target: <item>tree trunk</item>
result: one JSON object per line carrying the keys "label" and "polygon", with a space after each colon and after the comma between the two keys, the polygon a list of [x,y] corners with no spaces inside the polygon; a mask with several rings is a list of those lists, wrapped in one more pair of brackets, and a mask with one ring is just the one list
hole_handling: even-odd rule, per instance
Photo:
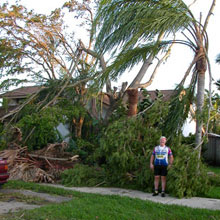
{"label": "tree trunk", "polygon": [[196,147],[200,146],[199,147],[199,159],[201,156],[201,150],[202,134],[203,120],[204,120],[202,115],[203,111],[204,101],[205,83],[205,73],[207,69],[207,63],[205,55],[204,48],[202,47],[200,47],[199,51],[198,49],[198,54],[200,54],[200,57],[196,64],[196,69],[198,73],[197,86],[197,95],[196,99],[197,103],[196,125],[196,138],[195,143],[196,141]]}
{"label": "tree trunk", "polygon": [[128,98],[129,106],[128,115],[129,117],[133,116],[137,114],[138,96],[138,89],[129,89],[127,90]]}
{"label": "tree trunk", "polygon": [[[73,123],[75,127],[75,137],[80,138],[81,138],[82,132],[82,128],[84,121],[85,117],[80,115],[79,118],[73,119]],[[81,106],[85,106],[85,98],[86,90],[84,82],[83,84],[78,87],[76,87],[76,91],[80,97],[79,103],[80,101]]]}
{"label": "tree trunk", "polygon": [[[202,139],[202,129],[203,125],[202,112],[204,103],[204,99],[205,83],[205,75],[204,73],[200,74],[202,73],[198,74],[197,92],[197,98],[196,96],[197,102],[197,106],[196,123],[196,146],[197,146],[201,143]],[[200,147],[200,153],[201,151],[201,145]]]}
{"label": "tree trunk", "polygon": [[80,116],[79,120],[78,121],[74,120],[73,121],[73,122],[75,126],[75,137],[80,138],[81,138],[82,132],[82,128],[84,120],[84,117]]}
{"label": "tree trunk", "polygon": [[134,89],[139,87],[140,83],[144,76],[145,76],[146,72],[151,64],[152,64],[154,57],[155,56],[151,54],[144,62],[139,72],[135,78],[129,86],[129,88],[134,88]]}

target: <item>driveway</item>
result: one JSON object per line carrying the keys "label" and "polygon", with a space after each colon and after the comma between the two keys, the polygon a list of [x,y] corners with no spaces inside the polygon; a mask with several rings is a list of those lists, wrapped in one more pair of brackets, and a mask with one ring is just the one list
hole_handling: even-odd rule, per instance
{"label": "driveway", "polygon": [[[33,209],[38,208],[46,204],[51,203],[58,203],[65,202],[71,200],[71,198],[69,198],[61,196],[50,195],[50,194],[34,192],[29,190],[24,190],[4,189],[0,189],[0,193],[4,198],[2,202],[0,199],[0,214],[5,214],[11,212],[16,212],[25,209]],[[24,197],[23,201],[19,201],[22,196]],[[28,197],[28,203],[24,200],[27,200]],[[37,200],[35,199],[38,198]]]}

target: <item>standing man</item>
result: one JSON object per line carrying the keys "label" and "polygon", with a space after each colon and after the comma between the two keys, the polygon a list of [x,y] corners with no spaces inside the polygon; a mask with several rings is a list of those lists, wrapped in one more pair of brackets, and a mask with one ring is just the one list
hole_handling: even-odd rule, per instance
{"label": "standing man", "polygon": [[160,139],[160,145],[155,147],[150,160],[150,167],[153,171],[154,169],[154,191],[153,196],[157,196],[159,193],[158,191],[160,179],[161,176],[162,187],[161,197],[165,197],[166,179],[167,173],[167,169],[169,169],[172,165],[174,159],[172,153],[171,149],[165,145],[166,143],[166,137],[162,136]]}

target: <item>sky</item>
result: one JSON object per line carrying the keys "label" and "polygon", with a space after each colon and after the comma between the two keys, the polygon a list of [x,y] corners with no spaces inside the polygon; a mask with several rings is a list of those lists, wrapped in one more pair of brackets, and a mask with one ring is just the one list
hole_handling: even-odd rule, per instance
{"label": "sky", "polygon": [[[182,45],[175,45],[172,50],[170,58],[161,66],[156,76],[152,85],[146,89],[153,90],[157,89],[161,90],[168,89],[174,89],[176,85],[180,82],[193,57],[193,52],[188,48]],[[219,26],[220,16],[220,1],[217,1],[213,14],[210,19],[208,28],[207,30],[209,38],[209,50],[208,52],[211,65],[212,76],[215,81],[220,79],[220,65],[215,63],[216,56],[220,53],[220,30]],[[64,4],[65,0],[20,0],[21,4],[25,6],[29,9],[34,9],[36,12],[41,13],[49,14],[53,10],[58,7],[60,7]],[[197,0],[195,4],[190,8],[196,18],[199,20],[200,14],[202,12],[203,23],[213,0]],[[135,67],[131,71],[124,74],[122,76],[114,85],[120,86],[122,82],[127,81],[130,83],[137,73],[140,67],[140,66]],[[152,71],[153,65],[145,76],[142,82],[148,81]],[[195,124],[191,123],[190,127],[186,128],[185,135],[191,131],[195,130]],[[194,0],[185,0],[185,2],[188,6]],[[74,20],[72,17],[69,21],[69,25],[74,24]],[[206,88],[208,89],[209,80],[206,76]],[[83,34],[78,33],[77,37],[83,39]],[[212,89],[216,90],[216,86],[212,84]],[[7,0],[11,3],[15,2],[15,0]],[[177,35],[177,39],[179,39],[180,35]],[[5,0],[1,0],[1,2],[5,2]]]}

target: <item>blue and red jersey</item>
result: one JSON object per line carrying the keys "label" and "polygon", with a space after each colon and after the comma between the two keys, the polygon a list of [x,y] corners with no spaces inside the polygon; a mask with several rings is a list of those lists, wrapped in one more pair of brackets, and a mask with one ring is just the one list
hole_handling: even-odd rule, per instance
{"label": "blue and red jersey", "polygon": [[172,152],[170,148],[166,146],[156,146],[154,149],[153,153],[151,154],[155,156],[154,163],[154,165],[157,165],[168,166],[169,162],[168,161],[168,157],[172,155]]}

